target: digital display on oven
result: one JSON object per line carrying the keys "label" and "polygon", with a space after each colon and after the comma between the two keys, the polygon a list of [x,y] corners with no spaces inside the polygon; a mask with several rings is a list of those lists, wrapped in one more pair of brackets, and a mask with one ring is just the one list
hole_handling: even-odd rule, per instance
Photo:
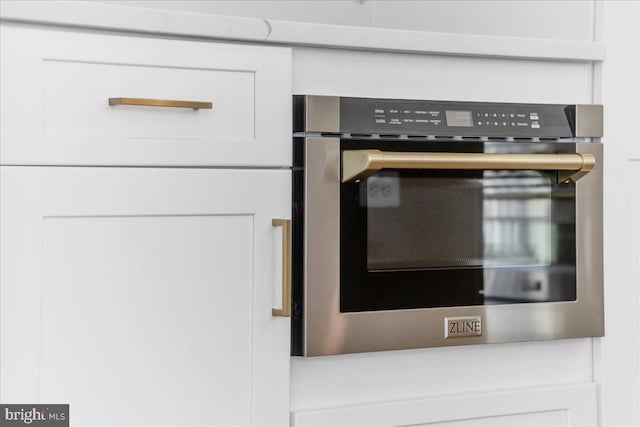
{"label": "digital display on oven", "polygon": [[447,126],[452,127],[473,127],[472,112],[470,111],[465,111],[445,110]]}

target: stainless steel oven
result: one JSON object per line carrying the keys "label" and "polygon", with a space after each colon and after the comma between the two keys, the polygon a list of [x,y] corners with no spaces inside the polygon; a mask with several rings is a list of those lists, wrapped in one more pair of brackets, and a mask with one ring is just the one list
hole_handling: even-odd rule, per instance
{"label": "stainless steel oven", "polygon": [[597,105],[556,105],[458,102],[295,96],[294,111],[292,348],[294,355],[313,356],[346,353],[501,342],[603,336],[602,213],[602,107]]}

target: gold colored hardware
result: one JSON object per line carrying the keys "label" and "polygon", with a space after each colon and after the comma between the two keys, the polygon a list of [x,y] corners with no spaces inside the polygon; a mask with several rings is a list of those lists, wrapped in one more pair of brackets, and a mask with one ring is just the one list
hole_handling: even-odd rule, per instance
{"label": "gold colored hardware", "polygon": [[282,227],[282,308],[278,309],[272,308],[272,316],[283,317],[291,317],[291,259],[292,255],[291,224],[291,220],[281,219],[273,219],[271,224],[275,227]]}
{"label": "gold colored hardware", "polygon": [[590,154],[576,154],[582,157],[583,161],[582,167],[576,171],[558,171],[558,180],[563,183],[576,182],[592,170],[595,168],[596,162],[594,155]]}
{"label": "gold colored hardware", "polygon": [[212,102],[183,101],[175,100],[148,99],[140,98],[109,98],[109,106],[124,105],[149,106],[158,107],[192,108],[195,110],[202,109],[212,109]]}
{"label": "gold colored hardware", "polygon": [[482,170],[559,170],[558,178],[561,183],[576,182],[595,167],[595,157],[591,154],[584,153],[568,154],[498,154],[476,153],[425,153],[383,152],[379,150],[352,150],[343,152],[343,183],[365,179],[383,169],[447,169]]}

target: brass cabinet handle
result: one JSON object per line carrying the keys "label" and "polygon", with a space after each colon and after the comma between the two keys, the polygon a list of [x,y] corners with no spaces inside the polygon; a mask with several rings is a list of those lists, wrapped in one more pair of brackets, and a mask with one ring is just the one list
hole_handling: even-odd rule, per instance
{"label": "brass cabinet handle", "polygon": [[559,181],[564,183],[575,182],[584,176],[595,167],[595,157],[591,154],[584,153],[568,154],[498,154],[476,153],[429,153],[407,152],[383,152],[379,150],[348,150],[343,152],[343,183],[364,179],[383,169],[426,169],[501,170],[559,170]]}
{"label": "brass cabinet handle", "polygon": [[291,317],[291,255],[292,251],[291,244],[291,220],[283,219],[273,219],[271,224],[275,227],[282,227],[282,308],[278,309],[272,308],[272,316],[283,317]]}
{"label": "brass cabinet handle", "polygon": [[202,109],[212,109],[212,102],[183,101],[175,100],[150,99],[140,98],[109,98],[109,106],[124,105],[149,106],[158,107],[190,108],[195,110]]}

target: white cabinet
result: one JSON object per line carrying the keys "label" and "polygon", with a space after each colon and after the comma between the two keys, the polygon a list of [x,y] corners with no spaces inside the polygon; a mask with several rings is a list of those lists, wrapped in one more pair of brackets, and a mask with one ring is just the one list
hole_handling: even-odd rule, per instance
{"label": "white cabinet", "polygon": [[[2,97],[0,106],[1,130],[0,156],[3,164],[40,165],[170,165],[193,166],[291,166],[291,48],[244,45],[76,32],[3,23],[0,40]],[[128,105],[110,105],[111,98],[131,98],[166,101],[191,101],[211,103],[211,109],[178,108],[163,106]]]}
{"label": "white cabinet", "polygon": [[289,421],[289,318],[272,317],[272,307],[279,307],[281,299],[282,231],[272,225],[272,218],[290,218],[290,172],[285,170],[242,170],[2,166],[1,171],[0,277],[1,303],[1,391],[3,403],[70,403],[72,425],[287,425]]}
{"label": "white cabinet", "polygon": [[[286,425],[289,421],[290,319],[272,316],[272,308],[282,305],[282,231],[272,225],[272,218],[290,219],[291,172],[280,168],[291,166],[291,49],[285,48],[100,33],[3,22],[1,30],[0,226],[0,394],[4,403],[70,403],[71,425]],[[111,100],[135,97],[159,105],[123,105]],[[194,101],[206,104],[189,108]]]}

